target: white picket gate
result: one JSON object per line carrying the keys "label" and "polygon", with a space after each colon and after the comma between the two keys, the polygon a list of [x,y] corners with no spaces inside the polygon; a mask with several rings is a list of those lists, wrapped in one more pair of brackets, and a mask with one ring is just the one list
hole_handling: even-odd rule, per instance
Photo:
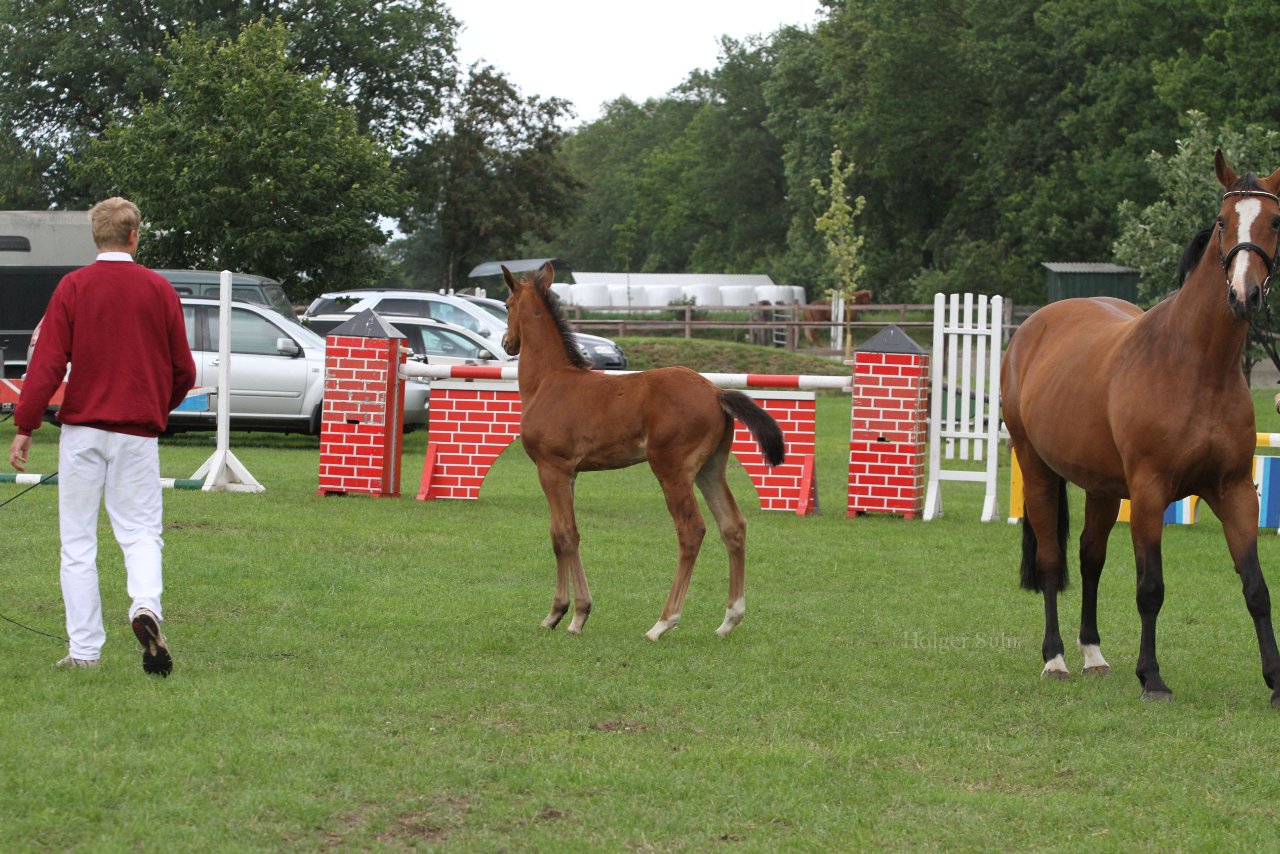
{"label": "white picket gate", "polygon": [[[983,482],[986,488],[981,520],[985,522],[997,519],[997,472],[1000,419],[999,394],[1003,312],[1003,297],[970,294],[934,295],[933,346],[931,356],[931,409],[929,427],[929,468],[923,520],[928,521],[942,514],[941,481]],[[943,459],[986,463],[984,468],[943,468]]]}

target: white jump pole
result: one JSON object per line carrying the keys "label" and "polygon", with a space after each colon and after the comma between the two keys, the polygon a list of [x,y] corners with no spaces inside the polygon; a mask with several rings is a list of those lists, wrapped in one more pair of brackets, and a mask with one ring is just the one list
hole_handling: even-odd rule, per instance
{"label": "white jump pole", "polygon": [[204,478],[203,491],[248,492],[261,492],[265,489],[236,457],[229,447],[230,365],[230,332],[232,273],[224,269],[220,276],[219,347],[217,395],[217,429],[216,450],[192,476],[192,480]]}

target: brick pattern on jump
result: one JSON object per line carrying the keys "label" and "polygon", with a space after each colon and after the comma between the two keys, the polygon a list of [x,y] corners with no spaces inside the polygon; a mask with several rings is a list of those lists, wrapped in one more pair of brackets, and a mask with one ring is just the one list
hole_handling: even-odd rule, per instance
{"label": "brick pattern on jump", "polygon": [[322,413],[318,495],[360,493],[391,497],[399,495],[401,450],[404,411],[403,382],[397,378],[397,367],[405,359],[398,339],[332,336],[327,339],[324,396]]}
{"label": "brick pattern on jump", "polygon": [[502,451],[519,435],[521,406],[517,386],[509,382],[484,382],[438,381],[431,385],[429,443],[417,500],[451,499],[477,499],[485,476]]}
{"label": "brick pattern on jump", "polygon": [[919,354],[856,352],[854,362],[854,395],[852,413],[847,516],[875,513],[898,514],[906,518],[919,518],[923,511],[926,482],[926,451],[928,428],[928,355]]}
{"label": "brick pattern on jump", "polygon": [[813,459],[815,448],[816,397],[813,392],[787,392],[747,391],[749,395],[778,422],[786,439],[786,461],[772,469],[765,463],[757,443],[745,426],[736,421],[732,450],[755,485],[761,509],[789,511],[805,516],[817,509],[816,484],[813,475]]}
{"label": "brick pattern on jump", "polygon": [[[485,476],[502,451],[519,435],[521,406],[517,387],[515,383],[442,381],[432,384],[429,443],[417,498],[421,500],[448,499],[477,500]],[[805,508],[813,506],[812,458],[814,453],[815,409],[813,392],[749,392],[781,425],[787,442],[788,461],[772,470],[764,463],[756,442],[745,428],[738,423],[732,448],[758,491],[762,509],[808,512]]]}

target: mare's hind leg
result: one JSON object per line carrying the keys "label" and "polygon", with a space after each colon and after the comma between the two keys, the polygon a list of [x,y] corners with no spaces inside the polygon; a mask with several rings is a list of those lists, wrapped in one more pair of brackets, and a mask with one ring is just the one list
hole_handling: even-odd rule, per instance
{"label": "mare's hind leg", "polygon": [[724,620],[715,633],[719,636],[725,636],[741,622],[745,614],[745,542],[746,528],[745,521],[728,486],[725,475],[725,466],[729,450],[727,446],[709,460],[698,473],[696,481],[715,520],[728,555],[729,575],[729,591]]}
{"label": "mare's hind leg", "polygon": [[1015,448],[1023,472],[1026,519],[1024,525],[1030,525],[1031,543],[1027,543],[1027,533],[1024,528],[1024,563],[1033,557],[1028,551],[1034,551],[1033,578],[1024,577],[1024,584],[1043,593],[1045,632],[1042,644],[1043,676],[1061,679],[1069,678],[1058,620],[1057,595],[1064,585],[1065,573],[1065,549],[1060,528],[1066,511],[1064,482],[1023,442]]}
{"label": "mare's hind leg", "polygon": [[556,557],[557,577],[554,598],[549,612],[540,625],[554,630],[569,608],[569,584],[573,584],[575,612],[568,631],[579,635],[590,613],[591,599],[579,553],[579,538],[574,511],[574,493],[575,475],[540,465],[538,469],[539,480],[550,508],[552,545]]}
{"label": "mare's hind leg", "polygon": [[1100,638],[1097,627],[1097,599],[1099,582],[1105,562],[1109,536],[1117,520],[1120,500],[1087,495],[1085,506],[1085,521],[1080,543],[1081,589],[1081,615],[1078,645],[1084,659],[1084,674],[1106,675],[1110,668],[1100,650]]}
{"label": "mare's hind leg", "polygon": [[1280,709],[1280,653],[1277,649],[1270,613],[1271,606],[1269,592],[1260,567],[1257,550],[1257,497],[1251,482],[1242,482],[1227,490],[1221,499],[1211,502],[1211,507],[1222,522],[1229,549],[1237,572],[1241,580],[1245,603],[1254,622],[1260,650],[1264,680],[1273,691],[1271,705]]}
{"label": "mare's hind leg", "polygon": [[671,471],[661,469],[651,461],[651,465],[662,486],[668,509],[675,524],[679,554],[677,568],[669,596],[659,619],[646,634],[647,639],[655,641],[678,624],[694,566],[706,529],[705,524],[693,491],[692,479],[685,473],[679,470]]}

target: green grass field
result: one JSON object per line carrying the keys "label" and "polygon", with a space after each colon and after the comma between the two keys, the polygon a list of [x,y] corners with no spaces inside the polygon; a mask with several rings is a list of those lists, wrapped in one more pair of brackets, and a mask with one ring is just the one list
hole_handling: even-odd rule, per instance
{"label": "green grass field", "polygon": [[[980,487],[945,484],[943,519],[844,518],[848,401],[829,396],[819,407],[819,516],[762,513],[740,468],[730,480],[748,516],[748,617],[729,638],[716,638],[727,588],[724,548],[709,534],[679,628],[655,644],[642,637],[658,615],[674,571],[674,533],[655,482],[645,468],[582,476],[578,490],[579,524],[596,607],[582,637],[538,628],[551,600],[554,572],[545,509],[531,465],[517,445],[502,455],[477,502],[414,502],[426,436],[407,437],[402,499],[316,497],[317,441],[236,434],[232,449],[268,490],[258,495],[173,492],[166,495],[166,627],[177,664],[169,680],[144,676],[127,622],[123,567],[104,519],[100,562],[109,638],[99,671],[55,670],[66,645],[0,622],[0,851],[457,851],[1262,850],[1275,847],[1280,777],[1274,758],[1280,719],[1261,680],[1256,640],[1216,521],[1166,529],[1166,598],[1160,624],[1161,666],[1177,702],[1144,705],[1132,673],[1138,638],[1132,554],[1118,525],[1101,591],[1100,626],[1112,676],[1041,681],[1042,604],[1017,586],[1018,528],[979,522]],[[55,487],[40,487],[1,509],[0,613],[45,632],[62,633]],[[162,442],[163,473],[186,478],[213,450],[206,433]],[[1259,550],[1274,591],[1280,589],[1280,538],[1264,531]],[[29,471],[54,468],[56,429],[38,433]],[[1071,588],[1061,611],[1073,673],[1079,590]],[[1280,429],[1273,409],[1258,429]],[[0,484],[0,502],[21,489]],[[1273,390],[1257,394],[1264,414]]]}

